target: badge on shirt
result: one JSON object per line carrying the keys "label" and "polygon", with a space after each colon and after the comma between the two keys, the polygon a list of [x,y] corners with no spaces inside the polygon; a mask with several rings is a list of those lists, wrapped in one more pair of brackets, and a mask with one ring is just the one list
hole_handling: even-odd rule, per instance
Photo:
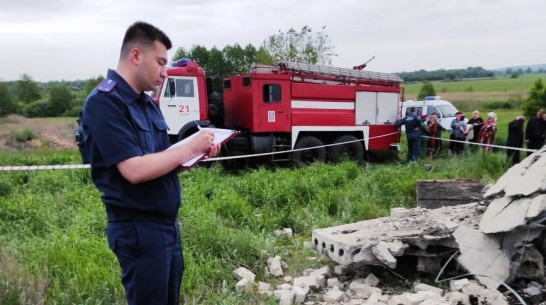
{"label": "badge on shirt", "polygon": [[117,84],[116,82],[110,79],[105,78],[96,88],[97,88],[97,90],[105,92],[110,92],[114,89]]}

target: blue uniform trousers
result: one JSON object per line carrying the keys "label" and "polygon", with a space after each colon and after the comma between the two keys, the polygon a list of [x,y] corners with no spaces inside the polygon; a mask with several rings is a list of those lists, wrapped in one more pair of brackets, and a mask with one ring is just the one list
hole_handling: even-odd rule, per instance
{"label": "blue uniform trousers", "polygon": [[416,161],[419,157],[421,140],[420,137],[420,132],[413,130],[409,130],[411,131],[406,131],[406,133],[408,145],[407,162],[409,163],[411,161]]}
{"label": "blue uniform trousers", "polygon": [[145,221],[120,221],[118,222],[109,222],[106,230],[109,246],[115,254],[120,265],[122,282],[126,292],[126,296],[129,305],[178,305],[181,281],[184,265],[179,230],[177,224],[168,224]]}

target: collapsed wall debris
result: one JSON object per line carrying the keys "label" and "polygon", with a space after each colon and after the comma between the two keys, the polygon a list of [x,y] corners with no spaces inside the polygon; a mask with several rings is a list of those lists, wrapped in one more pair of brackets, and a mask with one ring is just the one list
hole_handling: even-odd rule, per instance
{"label": "collapsed wall debris", "polygon": [[484,285],[491,289],[497,289],[501,284],[519,278],[544,282],[544,255],[546,251],[546,235],[544,230],[546,221],[546,146],[511,168],[493,185],[486,190],[483,201],[454,206],[447,206],[432,210],[421,208],[408,209],[400,208],[391,209],[391,216],[333,227],[314,230],[312,234],[312,245],[315,250],[326,255],[339,264],[356,266],[369,265],[383,265],[392,269],[396,268],[401,258],[408,256],[417,257],[417,271],[430,273],[438,272],[447,259],[459,251],[458,264],[472,274]]}

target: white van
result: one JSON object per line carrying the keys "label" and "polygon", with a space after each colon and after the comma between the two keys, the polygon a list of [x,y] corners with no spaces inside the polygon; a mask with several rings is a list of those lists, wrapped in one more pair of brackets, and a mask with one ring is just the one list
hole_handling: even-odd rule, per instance
{"label": "white van", "polygon": [[417,109],[417,114],[420,115],[425,114],[427,118],[435,112],[438,114],[438,121],[441,127],[445,130],[451,130],[451,122],[455,117],[455,113],[458,112],[457,108],[452,105],[449,101],[443,100],[438,96],[428,96],[423,100],[408,100],[402,103],[402,114],[406,115],[413,106]]}

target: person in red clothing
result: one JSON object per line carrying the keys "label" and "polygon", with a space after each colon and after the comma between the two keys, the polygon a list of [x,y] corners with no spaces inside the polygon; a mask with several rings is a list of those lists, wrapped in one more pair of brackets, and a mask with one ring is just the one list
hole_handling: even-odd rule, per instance
{"label": "person in red clothing", "polygon": [[[492,145],[494,142],[497,129],[496,124],[496,114],[490,111],[487,116],[488,116],[488,120],[484,123],[479,133],[478,138],[478,143],[488,145]],[[492,152],[493,148],[489,146],[481,146],[487,152]]]}
{"label": "person in red clothing", "polygon": [[427,156],[431,159],[432,159],[436,145],[436,143],[437,139],[435,139],[438,129],[438,120],[437,115],[433,114],[434,115],[431,115],[427,124],[428,129],[431,136],[428,140],[427,147]]}

